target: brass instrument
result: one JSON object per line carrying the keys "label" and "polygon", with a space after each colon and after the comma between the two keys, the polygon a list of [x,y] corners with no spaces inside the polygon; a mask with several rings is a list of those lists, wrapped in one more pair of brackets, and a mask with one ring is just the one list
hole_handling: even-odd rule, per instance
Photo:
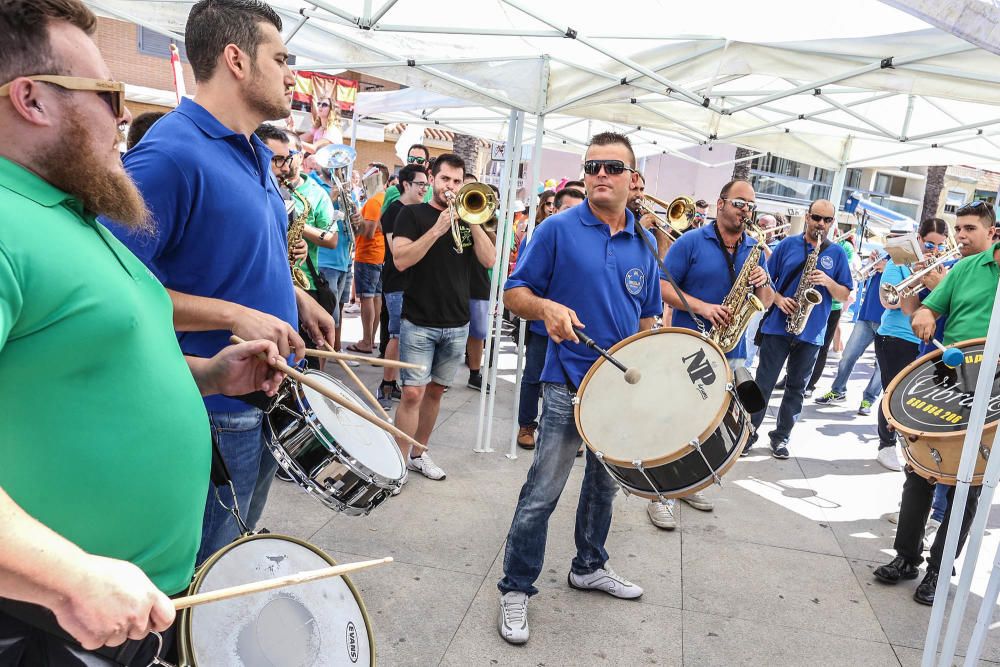
{"label": "brass instrument", "polygon": [[855,282],[862,282],[868,278],[872,274],[876,271],[878,265],[889,258],[889,254],[883,251],[879,256],[860,267],[854,274],[854,278]]}
{"label": "brass instrument", "polygon": [[786,319],[786,331],[790,334],[797,336],[801,334],[807,323],[813,308],[822,301],[822,296],[818,290],[812,288],[808,276],[815,270],[820,252],[822,248],[822,232],[816,232],[816,246],[810,253],[805,262],[797,289],[793,297],[797,304],[796,311]]}
{"label": "brass instrument", "polygon": [[293,199],[298,201],[302,208],[300,214],[295,213],[294,200],[292,204],[292,209],[289,213],[289,221],[287,235],[288,258],[292,280],[295,285],[305,290],[311,290],[311,284],[302,268],[298,266],[293,257],[293,248],[301,241],[303,229],[312,212],[312,206],[304,196],[298,194],[289,181],[285,180],[281,182]]}
{"label": "brass instrument", "polygon": [[484,225],[483,230],[496,232],[497,224],[494,215],[498,206],[498,200],[492,189],[488,185],[478,182],[470,182],[462,187],[456,194],[449,191],[445,192],[451,214],[451,230],[456,252],[461,254],[464,250],[461,234],[460,222],[464,222],[470,225]]}
{"label": "brass instrument", "polygon": [[939,256],[931,263],[920,271],[914,273],[896,285],[881,284],[880,289],[881,295],[886,303],[892,306],[898,305],[902,300],[919,294],[924,288],[922,280],[929,273],[936,270],[945,263],[952,260],[961,258],[960,248],[962,244],[956,244],[956,247],[948,250]]}
{"label": "brass instrument", "polygon": [[[644,194],[636,200],[637,206],[644,212],[652,216],[657,222],[655,228],[665,235],[671,242],[676,241],[693,223],[696,210],[694,200],[687,196],[679,196],[669,203],[649,194]],[[666,212],[666,219],[657,214],[649,202],[663,208]]]}
{"label": "brass instrument", "polygon": [[759,264],[766,233],[747,220],[745,229],[757,242],[751,249],[730,291],[721,304],[729,309],[731,316],[729,325],[721,328],[713,327],[709,333],[709,338],[719,345],[726,354],[738,345],[754,315],[765,310],[764,305],[754,293],[754,289],[749,280],[750,272]]}
{"label": "brass instrument", "polygon": [[342,144],[327,144],[314,153],[314,160],[320,168],[328,170],[330,178],[338,191],[338,198],[340,212],[344,215],[345,227],[349,247],[353,249],[355,242],[355,231],[351,222],[359,212],[351,193],[351,169],[356,158],[356,152],[353,147]]}

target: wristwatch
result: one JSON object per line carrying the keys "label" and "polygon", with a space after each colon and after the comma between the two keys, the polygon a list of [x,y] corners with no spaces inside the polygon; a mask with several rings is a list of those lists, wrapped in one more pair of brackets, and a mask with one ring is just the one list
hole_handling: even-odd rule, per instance
{"label": "wristwatch", "polygon": [[330,232],[326,231],[322,231],[320,235],[319,236],[319,240],[321,241],[325,241]]}

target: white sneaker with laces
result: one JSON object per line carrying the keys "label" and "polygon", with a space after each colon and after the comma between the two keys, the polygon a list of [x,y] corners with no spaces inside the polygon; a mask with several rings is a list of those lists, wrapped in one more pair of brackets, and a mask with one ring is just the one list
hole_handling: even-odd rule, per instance
{"label": "white sneaker with laces", "polygon": [[680,499],[695,509],[702,511],[709,512],[714,509],[714,505],[702,492],[698,491],[683,497]]}
{"label": "white sneaker with laces", "polygon": [[404,469],[404,475],[400,481],[400,485],[392,491],[392,496],[397,496],[400,494],[403,487],[408,481],[408,471]]}
{"label": "white sneaker with laces", "polygon": [[900,471],[902,467],[899,461],[895,446],[891,447],[886,447],[878,450],[877,457],[877,462],[887,469],[893,471]]}
{"label": "white sneaker with laces", "polygon": [[582,590],[594,590],[604,592],[621,599],[638,599],[643,593],[643,589],[615,573],[609,568],[600,568],[589,574],[583,575],[576,574],[571,571],[568,575],[568,582],[571,588]]}
{"label": "white sneaker with laces", "polygon": [[511,644],[525,644],[529,638],[529,631],[527,613],[528,596],[524,593],[512,591],[502,595],[500,599],[500,608],[498,629],[501,637]]}
{"label": "white sneaker with laces", "polygon": [[651,522],[660,529],[673,530],[677,528],[677,522],[673,512],[673,501],[669,500],[666,502],[652,501],[646,505],[647,513]]}
{"label": "white sneaker with laces", "polygon": [[446,477],[445,471],[432,461],[426,450],[420,457],[409,457],[407,464],[408,469],[419,472],[429,479],[436,480],[440,480]]}

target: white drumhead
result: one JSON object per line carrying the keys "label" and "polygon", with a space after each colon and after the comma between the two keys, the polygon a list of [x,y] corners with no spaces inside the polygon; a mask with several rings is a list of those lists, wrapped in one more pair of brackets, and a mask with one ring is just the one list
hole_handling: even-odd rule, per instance
{"label": "white drumhead", "polygon": [[627,367],[641,371],[641,380],[633,385],[626,382],[622,372],[606,361],[599,366],[582,388],[579,397],[579,422],[583,436],[590,445],[612,459],[623,462],[656,460],[672,455],[703,434],[717,418],[726,399],[730,368],[721,352],[696,334],[664,330],[637,337],[614,352],[613,356]]}
{"label": "white drumhead", "polygon": [[[370,665],[372,651],[363,613],[351,590],[342,578],[336,577],[193,607],[190,618],[192,659],[198,666],[239,665],[246,667],[330,667],[348,665]],[[295,542],[275,536],[248,540],[237,545],[220,557],[205,573],[197,592],[206,592],[241,584],[327,567],[331,564],[313,550]]]}
{"label": "white drumhead", "polygon": [[[389,434],[334,402],[308,386],[300,385],[312,411],[328,433],[337,440],[337,444],[360,463],[376,474],[391,480],[402,479],[404,472],[404,461],[397,445]],[[311,378],[323,383],[338,395],[369,412],[373,411],[348,388],[335,378],[314,371],[308,373]]]}

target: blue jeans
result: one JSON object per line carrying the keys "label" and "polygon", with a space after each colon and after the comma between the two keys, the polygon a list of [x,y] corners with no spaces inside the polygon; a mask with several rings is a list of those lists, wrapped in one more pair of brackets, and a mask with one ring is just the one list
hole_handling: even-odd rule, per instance
{"label": "blue jeans", "polygon": [[746,358],[744,362],[744,367],[748,369],[751,368],[758,353],[758,347],[754,342],[758,330],[762,321],[764,313],[760,312],[752,317],[745,333],[746,339]]}
{"label": "blue jeans", "polygon": [[[260,518],[277,465],[276,461],[265,446],[262,426],[263,412],[255,408],[240,412],[209,412],[211,429],[231,475],[236,492],[241,514],[249,527],[253,529]],[[215,494],[215,487],[210,485],[203,522],[201,545],[195,562],[199,565],[214,553],[237,538],[240,533],[236,522],[231,514],[220,506]],[[228,488],[222,488],[219,495],[227,505],[232,503]]]}
{"label": "blue jeans", "polygon": [[355,262],[355,291],[358,297],[363,298],[372,298],[382,293],[382,264],[375,264],[360,262]]}
{"label": "blue jeans", "polygon": [[931,518],[943,523],[944,518],[949,506],[948,499],[948,494],[949,486],[942,484],[936,484],[931,507]]}
{"label": "blue jeans", "polygon": [[319,268],[320,272],[327,280],[331,290],[337,299],[332,315],[335,321],[337,327],[341,326],[341,311],[343,306],[349,302],[352,284],[352,275],[350,270],[344,271],[331,268]]}
{"label": "blue jeans", "polygon": [[383,301],[388,312],[388,321],[387,330],[390,338],[399,338],[401,325],[401,316],[403,297],[403,291],[389,292],[383,294]]}
{"label": "blue jeans", "polygon": [[[545,383],[543,387],[543,406],[534,458],[521,491],[507,540],[504,561],[504,575],[497,587],[503,593],[515,591],[533,595],[539,591],[533,586],[543,567],[548,523],[572,469],[581,440],[575,424],[572,395],[565,385]],[[585,470],[576,517],[575,538],[577,553],[572,561],[571,570],[580,575],[589,574],[604,566],[609,557],[604,547],[610,527],[613,499],[618,490],[617,485],[591,451],[587,448]]]}
{"label": "blue jeans", "polygon": [[468,337],[468,326],[441,328],[416,325],[404,318],[401,322],[399,341],[399,359],[403,362],[423,366],[424,370],[404,368],[399,372],[402,386],[423,386],[432,381],[441,386],[450,387],[462,361]]}
{"label": "blue jeans", "polygon": [[[864,321],[857,321],[845,346],[832,387],[832,391],[842,394],[846,393],[847,383],[855,365],[861,356],[873,342],[880,324],[879,322]],[[875,367],[863,394],[863,399],[874,403],[882,391],[881,378],[877,361]]]}
{"label": "blue jeans", "polygon": [[[805,389],[812,372],[821,346],[806,343],[788,336],[764,334],[758,353],[759,361],[755,379],[766,401],[769,401],[782,368],[787,364],[785,389],[778,412],[776,428],[768,433],[772,441],[787,440],[800,413]],[[766,408],[752,415],[752,423],[755,430],[751,441],[756,442],[758,430],[766,414]]]}
{"label": "blue jeans", "polygon": [[538,414],[538,403],[541,393],[541,386],[540,377],[545,363],[548,341],[548,337],[526,330],[525,357],[520,394],[518,417],[518,426],[535,426]]}

